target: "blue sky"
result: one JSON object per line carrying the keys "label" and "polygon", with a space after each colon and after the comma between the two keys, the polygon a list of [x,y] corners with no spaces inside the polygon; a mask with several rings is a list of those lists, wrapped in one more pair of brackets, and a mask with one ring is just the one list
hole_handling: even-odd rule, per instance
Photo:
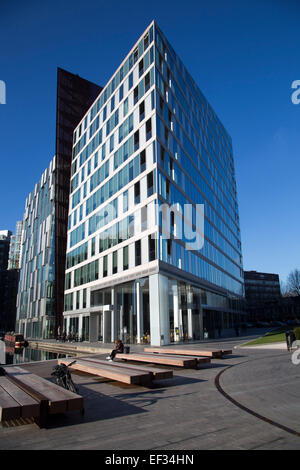
{"label": "blue sky", "polygon": [[133,0],[108,2],[91,0],[0,1],[0,80],[5,81],[7,89],[7,104],[0,106],[0,152],[1,158],[0,181],[0,229],[14,230],[16,221],[23,217],[25,199],[54,155],[55,136],[56,68],[59,66],[101,85],[105,84],[152,19],[156,20],[232,137],[236,171],[244,264],[244,269],[279,273],[282,281],[294,267],[300,268],[300,222],[299,213],[300,135],[299,131],[300,105],[291,104],[292,82],[300,79],[299,56],[300,28],[300,3],[296,0],[245,0],[241,1],[227,0],[171,0],[143,2]]}

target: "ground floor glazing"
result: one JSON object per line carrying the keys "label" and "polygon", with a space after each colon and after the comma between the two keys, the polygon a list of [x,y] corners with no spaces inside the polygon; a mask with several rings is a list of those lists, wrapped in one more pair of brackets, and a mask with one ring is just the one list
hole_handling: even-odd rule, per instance
{"label": "ground floor glazing", "polygon": [[54,316],[43,316],[39,318],[33,318],[19,319],[16,323],[16,331],[21,334],[28,339],[49,339],[54,338],[55,328],[55,324],[56,320]]}
{"label": "ground floor glazing", "polygon": [[81,341],[110,343],[119,337],[125,344],[141,344],[162,345],[182,341],[189,341],[215,337],[221,334],[223,330],[233,328],[243,320],[242,303],[241,298],[222,295],[170,277],[160,273],[103,289],[94,288],[90,294],[90,308],[83,313],[70,312],[64,314],[63,330]]}

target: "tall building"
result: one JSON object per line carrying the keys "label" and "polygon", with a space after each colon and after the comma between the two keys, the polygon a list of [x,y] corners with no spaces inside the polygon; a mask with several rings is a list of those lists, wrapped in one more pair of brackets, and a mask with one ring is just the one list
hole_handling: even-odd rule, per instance
{"label": "tall building", "polygon": [[62,327],[64,303],[64,294],[65,274],[67,231],[70,185],[72,155],[73,139],[73,132],[79,121],[98,95],[102,89],[100,86],[62,69],[58,67],[57,76],[57,96],[56,119],[56,135],[55,156],[56,160],[55,183],[55,225],[54,229],[55,259],[55,281],[54,285],[55,311],[55,334],[59,326]]}
{"label": "tall building", "polygon": [[23,221],[17,221],[16,225],[15,234],[11,236],[10,241],[9,255],[8,262],[8,269],[19,269],[20,267],[21,242],[22,236]]}
{"label": "tall building", "polygon": [[0,331],[6,331],[14,329],[16,314],[16,300],[18,281],[18,270],[14,269],[8,270],[9,261],[10,245],[13,237],[11,231],[7,230],[2,230],[0,233]]}
{"label": "tall building", "polygon": [[62,320],[64,285],[68,207],[73,131],[82,116],[92,103],[102,88],[78,76],[59,68],[57,74],[56,140],[55,147],[55,156],[37,184],[26,200],[22,240],[22,250],[20,276],[17,305],[17,320],[16,329],[28,338],[50,338],[54,336]]}
{"label": "tall building", "polygon": [[119,337],[129,343],[151,342],[155,346],[185,339],[201,339],[206,329],[212,337],[216,328],[231,328],[243,315],[241,304],[244,293],[241,246],[237,197],[231,138],[156,23],[152,22],[136,43],[75,129],[74,134],[69,209],[64,318],[64,328],[84,340],[109,342]]}
{"label": "tall building", "polygon": [[6,270],[8,266],[9,251],[10,245],[10,241],[12,234],[12,232],[8,230],[1,230],[0,233],[0,271],[2,270]]}
{"label": "tall building", "polygon": [[56,166],[55,156],[33,190],[26,199],[23,226],[21,266],[17,304],[17,317],[16,330],[23,334],[28,338],[34,338],[51,337],[55,323],[55,298],[54,294],[55,272],[55,201],[55,192],[54,185]]}
{"label": "tall building", "polygon": [[16,303],[18,288],[19,270],[15,269],[8,269],[0,271],[0,331],[8,332],[9,331],[14,331],[15,327],[16,317]]}

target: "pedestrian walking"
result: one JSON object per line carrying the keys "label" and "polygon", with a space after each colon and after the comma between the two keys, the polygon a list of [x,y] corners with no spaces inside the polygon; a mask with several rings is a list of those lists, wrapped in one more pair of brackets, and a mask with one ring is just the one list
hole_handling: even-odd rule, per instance
{"label": "pedestrian walking", "polygon": [[296,340],[296,336],[293,330],[291,330],[290,335],[290,346],[291,350],[293,348],[293,344]]}
{"label": "pedestrian walking", "polygon": [[292,342],[292,338],[291,333],[292,333],[289,329],[285,334],[286,338],[287,350],[289,351],[291,350]]}

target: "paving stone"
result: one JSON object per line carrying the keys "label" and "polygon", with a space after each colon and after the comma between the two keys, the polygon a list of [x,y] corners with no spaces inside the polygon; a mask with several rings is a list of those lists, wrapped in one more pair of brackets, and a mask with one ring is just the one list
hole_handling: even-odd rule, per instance
{"label": "paving stone", "polygon": [[[81,417],[79,413],[75,412],[51,417],[47,429],[39,429],[34,425],[25,425],[12,428],[0,427],[0,449],[61,449],[152,450],[249,449],[300,449],[300,437],[272,425],[243,410],[227,399],[215,387],[215,379],[221,370],[220,384],[229,395],[247,408],[300,433],[300,392],[299,388],[300,366],[293,365],[290,360],[290,355],[283,351],[276,350],[244,349],[235,349],[231,358],[213,360],[211,367],[188,370],[174,369],[174,378],[157,382],[153,389],[137,386],[127,386],[108,381],[102,381],[87,375],[71,374],[85,400],[85,416]],[[36,363],[25,364],[25,368],[43,377],[50,379],[55,360]],[[240,338],[211,343],[212,347],[223,346],[230,349],[242,342]]]}

